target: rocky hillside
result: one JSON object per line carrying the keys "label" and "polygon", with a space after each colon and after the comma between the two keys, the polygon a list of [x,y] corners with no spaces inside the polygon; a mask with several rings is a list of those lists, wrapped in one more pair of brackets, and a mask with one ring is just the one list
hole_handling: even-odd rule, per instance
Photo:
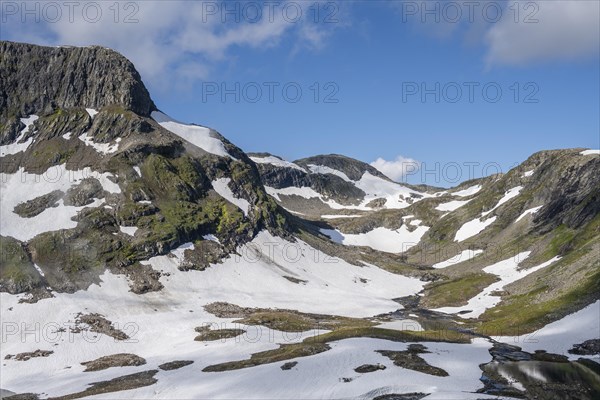
{"label": "rocky hillside", "polygon": [[[480,330],[500,322],[508,331],[519,329],[531,330],[600,298],[599,276],[600,230],[600,158],[593,150],[574,149],[538,152],[508,173],[470,181],[448,190],[429,188],[423,191],[392,182],[380,173],[374,173],[366,164],[339,156],[321,156],[290,162],[268,154],[256,154],[251,157],[257,163],[265,187],[283,207],[305,219],[329,240],[341,245],[344,250],[330,250],[358,263],[375,259],[383,261],[382,254],[388,253],[395,261],[384,263],[394,270],[435,281],[426,287],[421,300],[421,305],[461,315],[477,316]],[[486,267],[515,256],[523,270],[551,261],[551,267],[539,270],[529,269],[532,275],[501,285],[490,299],[498,299],[479,311],[473,311],[476,301],[468,302],[487,287],[498,281],[498,275],[484,271]],[[325,190],[320,186],[320,182],[332,182]],[[344,202],[344,197],[353,197],[354,202]]]}
{"label": "rocky hillside", "polygon": [[323,215],[347,214],[351,212],[358,215],[368,211],[384,209],[400,209],[408,206],[417,200],[431,195],[435,188],[425,187],[416,187],[396,183],[371,166],[363,162],[339,155],[322,155],[289,162],[267,153],[254,153],[249,156],[257,164],[262,181],[268,192],[290,211],[303,216],[316,217]]}
{"label": "rocky hillside", "polygon": [[182,124],[157,111],[138,73],[129,61],[114,51],[99,47],[74,48],[69,47],[51,48],[2,41],[0,63],[0,171],[2,175],[2,249],[0,290],[16,293],[37,290],[73,291],[87,288],[106,267],[133,277],[135,291],[155,290],[160,287],[155,274],[138,262],[155,255],[164,254],[184,243],[195,242],[208,250],[189,264],[188,268],[203,268],[250,240],[263,228],[285,236],[285,214],[265,192],[255,165],[242,151],[213,130],[195,125]]}

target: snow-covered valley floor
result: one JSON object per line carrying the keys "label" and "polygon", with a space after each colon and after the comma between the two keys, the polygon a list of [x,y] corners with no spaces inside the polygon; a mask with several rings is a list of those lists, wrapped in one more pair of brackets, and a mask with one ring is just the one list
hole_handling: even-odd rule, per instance
{"label": "snow-covered valley floor", "polygon": [[[376,350],[405,351],[410,344],[370,338],[355,338],[330,342],[331,349],[321,353],[289,360],[298,362],[289,370],[282,370],[283,361],[225,372],[202,372],[209,365],[246,359],[255,353],[278,348],[280,344],[295,343],[323,331],[310,330],[302,333],[283,332],[260,326],[241,326],[247,332],[235,338],[212,341],[195,341],[196,327],[209,324],[221,328],[240,328],[232,318],[219,318],[204,310],[203,306],[218,301],[250,307],[276,308],[353,317],[370,317],[399,309],[400,305],[390,299],[419,293],[423,287],[423,282],[387,272],[374,266],[357,267],[338,259],[326,257],[303,242],[291,243],[262,232],[252,243],[239,249],[240,254],[204,271],[178,271],[185,244],[171,255],[152,258],[147,263],[164,274],[160,279],[164,286],[161,291],[138,295],[129,291],[127,277],[105,272],[100,284],[72,294],[54,293],[55,297],[32,304],[18,302],[21,297],[0,293],[2,324],[2,370],[0,388],[18,393],[33,392],[44,398],[84,391],[91,383],[108,380],[137,372],[153,370],[163,363],[179,360],[194,361],[191,365],[172,371],[157,371],[155,384],[137,389],[92,396],[96,398],[153,398],[294,399],[301,393],[303,398],[372,398],[382,394],[420,392],[432,394],[427,399],[463,399],[492,397],[474,392],[483,387],[479,365],[491,361],[489,350],[491,343],[485,339],[475,339],[466,344],[422,342],[429,352],[421,356],[429,364],[447,371],[449,376],[436,376],[397,366]],[[570,338],[585,339],[584,326],[591,339],[597,321],[590,317],[600,306],[599,302],[567,318],[571,322],[549,328],[540,337],[539,347],[555,348],[554,343],[571,343]],[[100,313],[131,338],[122,340],[84,330],[77,334],[71,331],[78,314]],[[115,367],[87,373],[81,363],[117,353],[129,353],[145,358],[146,365]],[[20,361],[4,357],[38,349],[54,351],[49,356]],[[362,374],[353,370],[364,364],[381,364],[385,369]],[[401,325],[389,323],[381,325],[390,329],[403,329]],[[575,326],[582,333],[573,337],[569,326]],[[294,283],[283,276],[298,278],[302,283]],[[420,330],[417,324],[409,324],[412,330]],[[583,321],[581,327],[572,321]]]}

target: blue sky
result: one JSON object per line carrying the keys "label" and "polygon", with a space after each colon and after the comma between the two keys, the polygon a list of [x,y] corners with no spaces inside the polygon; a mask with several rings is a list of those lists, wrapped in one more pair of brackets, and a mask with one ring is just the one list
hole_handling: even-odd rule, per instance
{"label": "blue sky", "polygon": [[[599,2],[595,1],[476,2],[471,16],[465,3],[381,1],[343,2],[281,2],[276,6],[253,2],[158,2],[120,3],[117,15],[112,2],[98,2],[103,17],[94,17],[95,5],[74,10],[72,19],[64,8],[59,16],[53,9],[31,8],[40,18],[24,14],[19,1],[14,9],[2,5],[2,39],[48,44],[101,45],[117,49],[135,62],[159,107],[172,117],[213,127],[245,151],[266,151],[291,160],[317,154],[338,152],[370,163],[380,158],[377,166],[396,179],[445,186],[500,169],[505,171],[538,150],[573,147],[600,148]],[[430,174],[413,173],[403,177],[403,169],[413,160]],[[454,162],[461,166],[461,175],[456,178]],[[223,85],[232,92],[222,98]],[[303,97],[293,103],[299,87]],[[256,9],[261,8],[262,18],[254,18]],[[455,18],[455,10],[463,12],[460,18]],[[500,8],[501,19],[493,14]],[[431,90],[422,98],[423,88]],[[269,84],[274,89],[269,100]],[[300,8],[303,16],[294,18]]]}

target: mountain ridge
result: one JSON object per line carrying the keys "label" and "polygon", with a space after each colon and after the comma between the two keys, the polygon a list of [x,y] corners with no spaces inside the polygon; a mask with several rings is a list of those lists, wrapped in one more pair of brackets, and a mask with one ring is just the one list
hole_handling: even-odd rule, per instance
{"label": "mountain ridge", "polygon": [[[136,388],[119,396],[162,397],[178,385],[196,396],[221,396],[237,384],[244,396],[254,390],[264,397],[289,397],[290,391],[359,396],[394,395],[398,377],[418,380],[409,394],[432,391],[447,398],[478,398],[482,395],[526,395],[548,388],[572,395],[572,385],[515,379],[492,373],[505,362],[559,362],[560,371],[582,371],[593,378],[594,361],[572,355],[595,347],[592,329],[581,332],[565,326],[574,319],[592,327],[588,319],[600,302],[600,163],[599,150],[562,149],[537,152],[511,171],[465,182],[448,189],[399,184],[364,162],[339,155],[320,155],[289,162],[268,153],[246,153],[212,128],[179,122],[158,110],[124,57],[99,48],[40,48],[0,43],[0,49],[33,49],[1,52],[1,82],[16,86],[0,88],[0,104],[12,107],[0,111],[0,291],[3,317],[16,326],[55,326],[62,321],[72,340],[34,342],[10,333],[0,351],[4,360],[0,392],[33,393],[30,397],[81,397]],[[93,74],[78,74],[78,62],[55,62],[45,76],[63,77],[54,82],[36,81],[30,94],[17,93],[27,85],[33,71],[11,69],[56,52],[62,61],[83,58],[92,64],[97,55],[101,64]],[[563,326],[557,337],[540,335],[537,344],[516,342],[520,335],[542,329],[552,323]],[[97,81],[115,59],[124,76]],[[104,381],[80,365],[106,365]],[[581,398],[590,398],[582,377]],[[64,76],[76,80],[61,88]],[[314,370],[327,383],[319,387]],[[351,371],[373,371],[358,378]],[[118,372],[124,362],[131,375]],[[183,369],[162,372],[165,365]]]}

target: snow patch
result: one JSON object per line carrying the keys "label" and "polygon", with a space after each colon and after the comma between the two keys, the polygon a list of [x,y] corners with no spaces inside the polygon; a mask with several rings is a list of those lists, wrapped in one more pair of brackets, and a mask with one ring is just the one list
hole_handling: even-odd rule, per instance
{"label": "snow patch", "polygon": [[579,153],[582,155],[600,155],[600,150],[594,149],[587,149],[589,150],[585,150]]}
{"label": "snow patch", "polygon": [[28,241],[40,233],[74,228],[78,224],[71,219],[76,216],[78,212],[87,207],[100,207],[105,199],[96,199],[93,203],[83,207],[67,206],[59,199],[57,207],[50,207],[34,217],[30,218],[23,218],[13,212],[14,208],[19,204],[47,194],[56,190],[65,192],[79,183],[85,178],[94,177],[100,182],[104,190],[113,193],[120,193],[120,187],[108,178],[112,176],[109,172],[101,174],[93,171],[89,168],[77,171],[67,170],[65,165],[53,166],[41,175],[26,173],[23,168],[14,174],[3,174],[0,183],[0,234],[4,236],[10,236],[22,241]]}
{"label": "snow patch", "polygon": [[471,311],[460,315],[464,318],[477,318],[488,309],[494,307],[501,301],[501,297],[493,295],[494,292],[502,290],[507,285],[517,281],[541,269],[546,267],[559,260],[557,256],[537,266],[526,269],[518,269],[519,263],[526,259],[532,252],[526,251],[515,256],[484,268],[482,271],[496,275],[500,278],[500,281],[494,283],[487,287],[479,294],[469,300],[467,305],[460,307],[447,307],[436,309],[438,311],[450,314],[459,312],[465,310]]}
{"label": "snow patch", "polygon": [[139,166],[134,166],[133,168],[139,177],[143,176],[142,175],[141,170]]}
{"label": "snow patch", "polygon": [[470,260],[483,252],[483,250],[474,250],[468,249],[463,251],[457,255],[447,260],[432,265],[433,268],[440,269],[459,263]]}
{"label": "snow patch", "polygon": [[45,275],[41,268],[36,264],[34,262],[34,267],[42,277],[45,277]]}
{"label": "snow patch", "polygon": [[538,212],[543,206],[544,205],[540,206],[534,207],[524,211],[516,220],[515,222],[517,222],[529,214],[534,214]]}
{"label": "snow patch", "polygon": [[425,233],[430,229],[426,226],[420,226],[411,232],[404,224],[400,229],[394,230],[382,227],[376,228],[366,233],[356,234],[345,234],[337,230],[327,229],[320,229],[321,233],[329,236],[332,241],[345,245],[362,246],[367,246],[376,250],[393,253],[398,253],[406,251],[417,244]]}
{"label": "snow patch", "polygon": [[126,234],[130,236],[134,236],[136,232],[137,232],[139,228],[134,226],[133,227],[129,227],[121,226],[119,228],[121,232]]}
{"label": "snow patch", "polygon": [[309,187],[296,187],[292,186],[280,189],[272,188],[274,187],[264,186],[267,193],[275,198],[281,202],[280,195],[289,196],[294,195],[302,197],[306,199],[317,198],[322,199],[321,194],[317,192],[313,189]]}
{"label": "snow patch", "polygon": [[424,331],[423,327],[417,321],[410,319],[404,319],[398,320],[388,321],[380,324],[375,327],[395,330],[402,331]]}
{"label": "snow patch", "polygon": [[[355,186],[367,194],[366,195],[362,204],[358,208],[369,210],[370,208],[365,206],[371,201],[378,198],[382,198],[386,199],[385,208],[392,209],[399,209],[408,207],[423,198],[432,197],[429,194],[417,192],[397,183],[389,181],[373,175],[367,171],[363,175],[360,180],[355,183]],[[411,193],[420,196],[419,198],[413,198],[411,203],[405,199],[411,198]]]}
{"label": "snow patch", "polygon": [[522,186],[518,186],[508,190],[505,194],[493,208],[487,211],[482,213],[482,216],[485,216],[489,214],[503,204],[507,202],[513,198],[519,195],[520,191],[524,188]]}
{"label": "snow patch", "polygon": [[105,155],[114,153],[118,151],[119,145],[122,139],[118,138],[112,143],[98,143],[94,142],[93,138],[88,136],[88,132],[86,132],[81,135],[78,138],[87,146],[93,147],[96,151]]}
{"label": "snow patch", "polygon": [[495,221],[497,217],[495,216],[482,221],[479,217],[470,221],[461,226],[456,233],[454,240],[459,242],[463,241],[480,233],[481,232]]}
{"label": "snow patch", "polygon": [[477,193],[481,190],[482,186],[480,185],[475,185],[468,188],[452,193],[451,194],[455,196],[463,197],[467,197]]}
{"label": "snow patch", "polygon": [[533,175],[535,171],[536,170],[531,170],[524,172],[525,173],[521,176],[524,177],[529,177]]}
{"label": "snow patch", "polygon": [[253,156],[249,158],[257,164],[270,164],[279,167],[286,168],[290,168],[299,170],[303,172],[307,172],[305,169],[293,163],[279,158],[274,156],[260,157]]}
{"label": "snow patch", "polygon": [[222,197],[242,210],[245,216],[247,216],[249,212],[250,208],[250,203],[246,199],[235,197],[229,186],[230,178],[221,178],[212,182],[213,189]]}
{"label": "snow patch", "polygon": [[86,108],[86,111],[92,119],[94,118],[97,113],[98,115],[98,111],[94,109],[90,108]]}
{"label": "snow patch", "polygon": [[155,111],[151,113],[151,117],[163,127],[173,133],[194,145],[209,153],[217,155],[217,156],[234,158],[226,151],[224,144],[220,139],[212,136],[210,129],[202,126],[181,123],[161,112]]}
{"label": "snow patch", "polygon": [[453,211],[465,205],[471,201],[472,200],[454,200],[444,203],[442,203],[435,207],[436,210],[443,211]]}
{"label": "snow patch", "polygon": [[20,135],[16,138],[15,142],[11,144],[0,146],[0,157],[8,155],[16,154],[25,151],[33,142],[33,137],[30,137],[27,141],[23,143],[19,143],[25,136],[29,131],[31,127],[34,123],[39,117],[36,115],[32,115],[26,118],[21,118],[20,120],[26,127],[20,131]]}
{"label": "snow patch", "polygon": [[204,235],[203,238],[204,240],[213,241],[220,244],[220,242],[218,238],[215,235],[211,234],[206,234],[208,235]]}
{"label": "snow patch", "polygon": [[331,174],[339,177],[348,182],[353,182],[346,174],[338,170],[325,166],[310,164],[308,167],[312,173],[323,174]]}

